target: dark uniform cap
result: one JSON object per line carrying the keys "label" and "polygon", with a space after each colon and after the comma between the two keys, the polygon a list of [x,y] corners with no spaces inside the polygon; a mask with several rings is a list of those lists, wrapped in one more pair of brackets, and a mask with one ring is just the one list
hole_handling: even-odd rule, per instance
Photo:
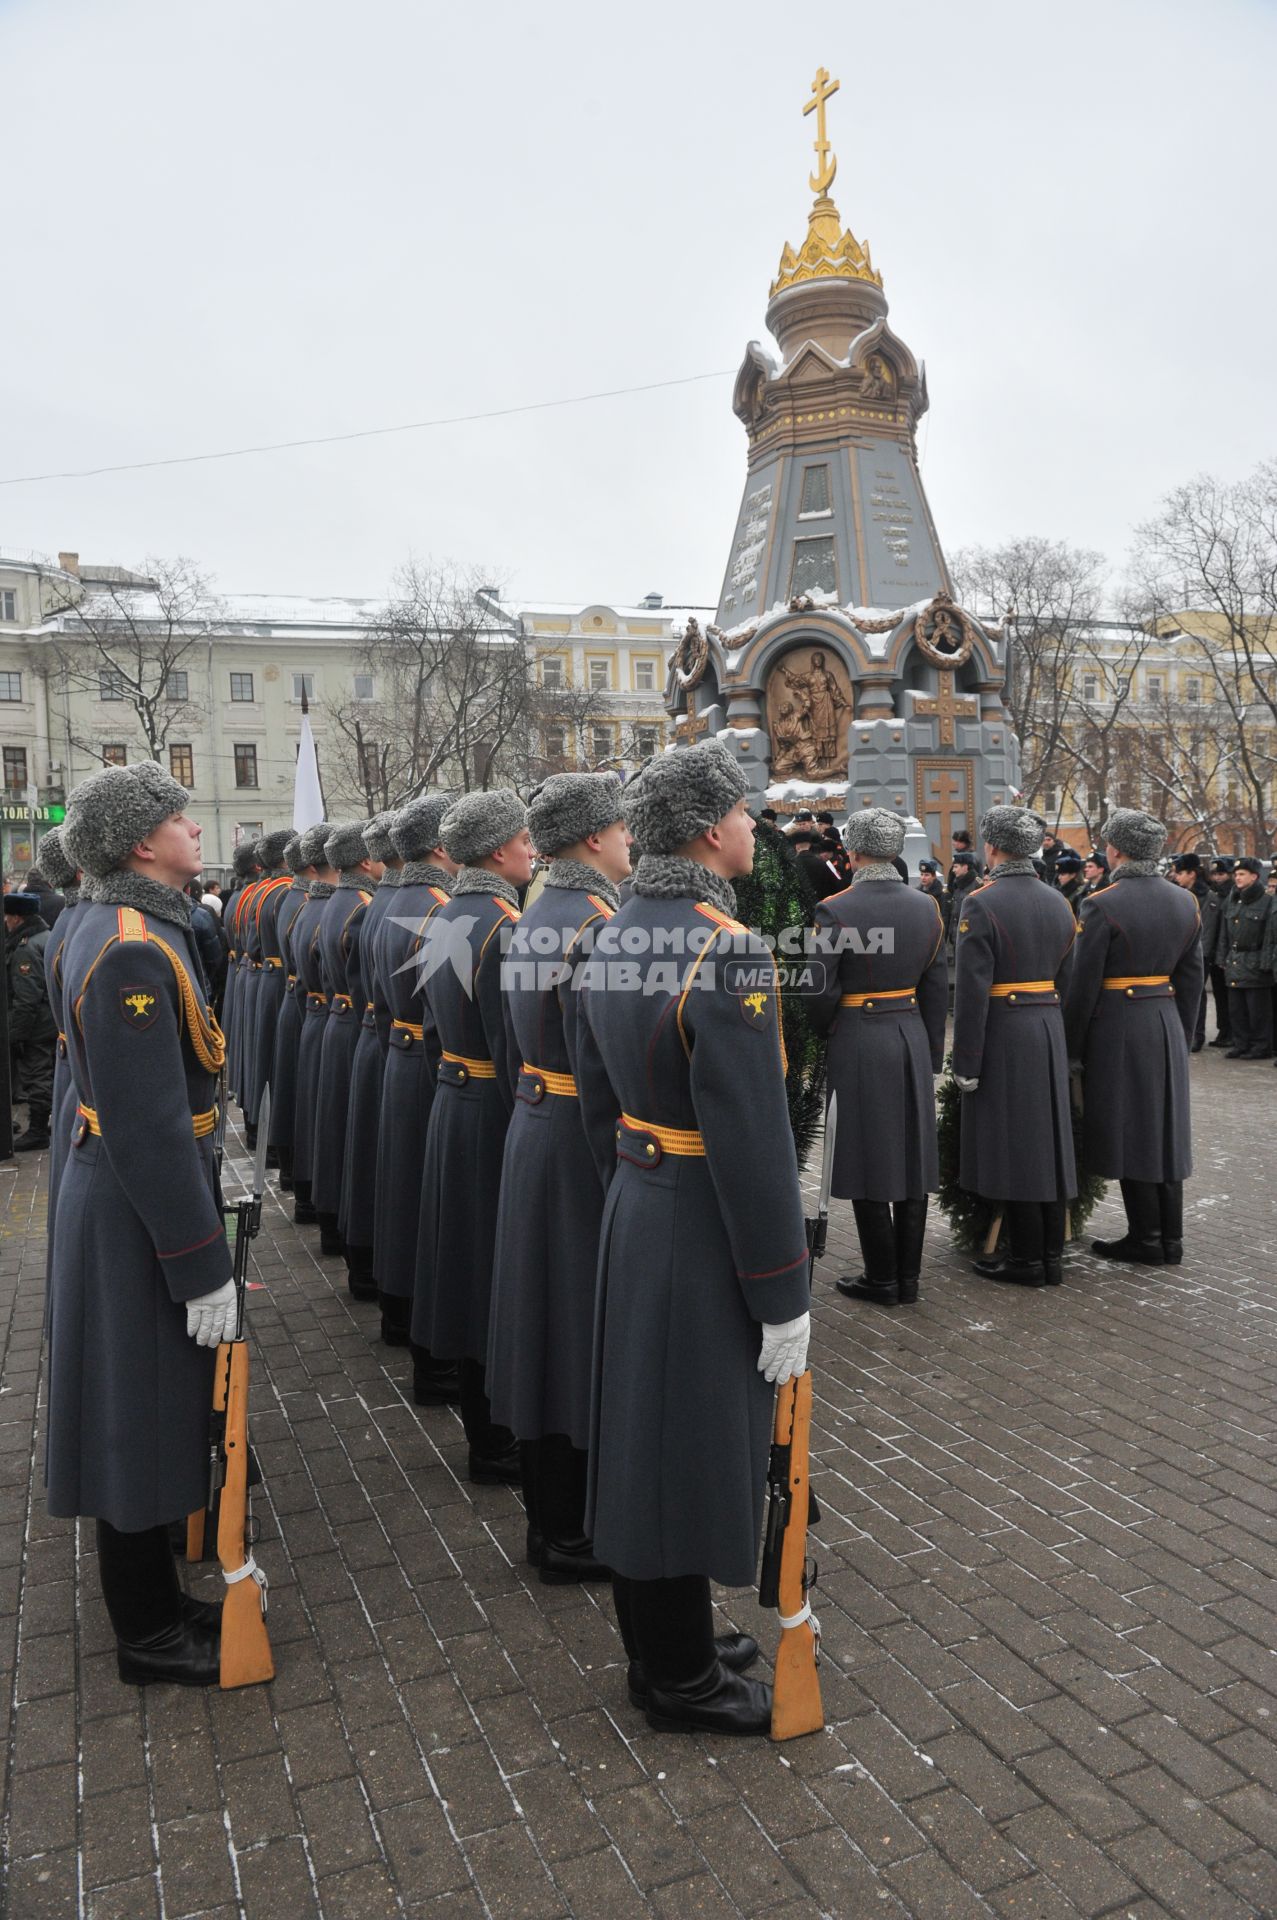
{"label": "dark uniform cap", "polygon": [[562,773],[549,776],[534,795],[528,810],[528,826],[537,852],[549,858],[587,837],[610,827],[624,816],[620,778],[615,773]]}
{"label": "dark uniform cap", "polygon": [[928,872],[934,874],[939,872],[939,864],[933,859],[923,859],[918,862],[920,872]]}
{"label": "dark uniform cap", "polygon": [[72,793],[62,833],[63,847],[79,868],[101,879],[116,869],[134,846],[169,818],[184,811],[190,795],[155,763],[148,761],[133,768],[111,766],[81,782]]}
{"label": "dark uniform cap", "polygon": [[257,841],[255,850],[258,863],[264,870],[271,871],[276,870],[284,861],[286,848],[293,836],[293,828],[283,828],[270,832]]}
{"label": "dark uniform cap", "polygon": [[1061,852],[1055,863],[1057,873],[1066,872],[1080,872],[1083,865],[1082,857],[1074,851]]}
{"label": "dark uniform cap", "polygon": [[1230,856],[1220,856],[1211,861],[1211,871],[1230,875],[1233,871],[1235,864],[1234,858]]}
{"label": "dark uniform cap", "polygon": [[986,812],[980,822],[980,832],[984,841],[995,849],[1016,858],[1027,859],[1039,852],[1046,830],[1044,817],[1030,809],[1013,806],[994,806]]}
{"label": "dark uniform cap", "polygon": [[410,801],[393,816],[390,837],[397,852],[405,862],[425,860],[441,843],[441,828],[443,819],[457,797],[448,793],[428,792]]}
{"label": "dark uniform cap", "polygon": [[1181,853],[1175,857],[1172,863],[1173,869],[1178,872],[1191,872],[1196,873],[1200,871],[1201,863],[1200,857],[1195,853]]}
{"label": "dark uniform cap", "polygon": [[41,903],[38,895],[22,892],[4,894],[4,914],[29,916],[39,913]]}
{"label": "dark uniform cap", "polygon": [[58,889],[74,885],[79,869],[66,853],[63,843],[61,830],[54,826],[44,834],[40,841],[38,850],[40,866],[52,887]]}
{"label": "dark uniform cap", "polygon": [[520,833],[527,825],[527,807],[511,788],[463,795],[447,810],[440,827],[441,842],[450,858],[460,865],[466,865],[490,856]]}
{"label": "dark uniform cap", "polygon": [[1134,809],[1118,808],[1109,818],[1102,829],[1105,843],[1114,847],[1126,857],[1139,861],[1156,860],[1161,853],[1167,836],[1167,828],[1151,815]]}
{"label": "dark uniform cap", "polygon": [[747,792],[745,777],[726,746],[712,738],[692,747],[674,749],[648,762],[626,789],[625,818],[646,855],[669,855],[720,821]]}
{"label": "dark uniform cap", "polygon": [[325,844],[326,861],[329,866],[340,871],[346,871],[359,865],[368,855],[363,829],[365,822],[341,823],[330,829]]}
{"label": "dark uniform cap", "polygon": [[328,866],[325,848],[326,842],[331,830],[330,822],[320,822],[304,831],[300,838],[300,867],[307,868],[317,865]]}
{"label": "dark uniform cap", "polygon": [[395,810],[386,810],[376,814],[363,824],[363,837],[368,856],[375,861],[384,863],[399,856],[390,831],[397,816]]}
{"label": "dark uniform cap", "polygon": [[1263,870],[1263,862],[1252,856],[1244,856],[1236,860],[1234,871],[1246,870],[1255,875],[1260,875]]}

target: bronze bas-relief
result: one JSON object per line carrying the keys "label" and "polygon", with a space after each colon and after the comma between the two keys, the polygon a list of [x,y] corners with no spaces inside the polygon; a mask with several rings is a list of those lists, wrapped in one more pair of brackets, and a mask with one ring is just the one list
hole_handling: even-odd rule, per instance
{"label": "bronze bas-relief", "polygon": [[813,646],[793,648],[778,661],[768,676],[766,691],[767,726],[771,742],[772,779],[845,777],[848,764],[847,733],[855,709],[848,669],[831,648]]}

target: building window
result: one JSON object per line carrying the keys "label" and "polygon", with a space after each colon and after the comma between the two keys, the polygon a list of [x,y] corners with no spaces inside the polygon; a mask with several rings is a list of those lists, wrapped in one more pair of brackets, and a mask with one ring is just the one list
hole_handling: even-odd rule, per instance
{"label": "building window", "polygon": [[189,743],[182,744],[170,744],[169,752],[171,776],[180,783],[190,789],[194,784],[193,748]]}
{"label": "building window", "polygon": [[596,763],[609,759],[612,755],[613,749],[612,732],[609,726],[595,723],[590,729],[591,758]]}
{"label": "building window", "polygon": [[1148,674],[1147,679],[1147,697],[1150,701],[1161,700],[1163,692],[1163,677],[1159,674]]}
{"label": "building window", "polygon": [[353,678],[354,699],[359,702],[371,702],[375,696],[374,675],[358,673]]}
{"label": "building window", "polygon": [[27,786],[27,756],[25,748],[5,746],[3,750],[3,764],[4,782],[6,790],[12,793],[22,793]]}
{"label": "building window", "polygon": [[655,691],[656,683],[656,670],[655,663],[650,660],[637,660],[634,666],[634,684],[637,691]]}
{"label": "building window", "polygon": [[829,470],[827,465],[813,465],[805,468],[803,473],[800,511],[801,515],[828,514],[831,510]]}
{"label": "building window", "polygon": [[660,743],[660,730],[658,725],[639,725],[635,731],[636,754],[638,759],[645,760],[652,758],[658,751]]}
{"label": "building window", "polygon": [[125,695],[124,676],[119,668],[101,668],[99,672],[99,699],[104,702],[124,700]]}
{"label": "building window", "polygon": [[551,760],[562,760],[566,758],[567,744],[566,728],[562,726],[552,726],[545,729],[545,749],[546,757]]}
{"label": "building window", "polygon": [[17,617],[16,602],[16,589],[0,589],[0,620],[7,622],[15,622]]}
{"label": "building window", "polygon": [[245,821],[237,824],[235,842],[236,847],[247,844],[252,845],[263,836],[264,827],[262,821]]}
{"label": "building window", "polygon": [[1115,689],[1115,698],[1121,700],[1129,696],[1131,683],[1129,676],[1120,676],[1116,678]]}
{"label": "building window", "polygon": [[126,743],[107,743],[102,746],[101,753],[102,762],[104,766],[127,766],[127,750]]}
{"label": "building window", "polygon": [[258,787],[257,750],[255,743],[234,744],[233,748],[235,775],[236,788],[254,788]]}
{"label": "building window", "polygon": [[798,538],[794,544],[790,589],[790,597],[806,593],[825,593],[838,591],[833,536]]}
{"label": "building window", "polygon": [[301,674],[295,673],[292,676],[292,699],[294,703],[299,703],[304,699],[309,703],[314,699],[314,675],[306,673]]}
{"label": "building window", "polygon": [[253,672],[231,672],[229,676],[230,682],[230,697],[232,702],[251,703],[254,699]]}
{"label": "building window", "polygon": [[20,672],[0,672],[0,702],[17,703],[22,701],[22,681]]}
{"label": "building window", "polygon": [[1188,703],[1197,705],[1201,700],[1201,678],[1191,677],[1185,681],[1185,696]]}
{"label": "building window", "polygon": [[1093,674],[1083,675],[1082,684],[1082,699],[1088,703],[1095,703],[1099,697],[1099,685],[1097,676]]}
{"label": "building window", "polygon": [[561,657],[551,656],[542,659],[540,666],[541,684],[544,689],[553,690],[560,690],[565,686],[564,663]]}
{"label": "building window", "polygon": [[608,659],[590,659],[588,664],[589,686],[592,691],[609,691],[612,684],[611,663]]}
{"label": "building window", "polygon": [[174,669],[169,671],[166,682],[164,696],[167,701],[175,703],[186,702],[189,697],[189,673],[185,670]]}

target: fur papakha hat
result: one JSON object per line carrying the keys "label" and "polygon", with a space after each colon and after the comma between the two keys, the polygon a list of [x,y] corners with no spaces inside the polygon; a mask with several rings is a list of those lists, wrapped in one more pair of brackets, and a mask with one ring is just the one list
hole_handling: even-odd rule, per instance
{"label": "fur papakha hat", "polygon": [[325,845],[327,864],[340,872],[354,868],[368,856],[364,833],[365,822],[351,822],[338,825],[330,829]]}
{"label": "fur papakha hat", "polygon": [[1039,852],[1046,830],[1045,818],[1031,809],[1007,805],[991,807],[980,820],[980,833],[983,841],[997,850],[1019,859],[1029,859]]}
{"label": "fur papakha hat", "polygon": [[285,850],[295,831],[291,827],[274,830],[262,836],[256,843],[256,853],[257,861],[264,871],[273,873],[278,871],[284,863]]}
{"label": "fur papakha hat", "polygon": [[39,865],[52,887],[59,890],[75,883],[79,869],[69,857],[64,847],[61,830],[54,826],[42,836],[38,848]]}
{"label": "fur papakha hat", "polygon": [[392,817],[390,837],[397,852],[404,861],[424,861],[441,843],[441,825],[456,796],[450,793],[428,792],[410,801]]}
{"label": "fur papakha hat", "polygon": [[135,845],[166,820],[186,809],[188,792],[153,762],[147,762],[150,773],[141,778],[142,768],[108,767],[80,783],[71,796],[62,833],[64,850],[79,868],[101,879],[115,870]]}
{"label": "fur papakha hat", "polygon": [[723,818],[747,791],[744,775],[725,747],[712,738],[692,747],[674,749],[649,762],[625,789],[624,810],[627,823],[646,855],[670,855]]}
{"label": "fur papakha hat", "polygon": [[849,851],[860,852],[878,861],[889,862],[899,855],[904,845],[906,824],[903,818],[884,808],[870,807],[851,813],[844,828],[844,841]]}
{"label": "fur papakha hat", "polygon": [[391,827],[396,817],[394,809],[377,813],[363,824],[363,837],[368,857],[382,863],[399,857],[390,832]]}
{"label": "fur papakha hat", "polygon": [[327,839],[332,830],[330,823],[324,821],[306,829],[300,836],[299,866],[304,869],[318,865],[326,867],[329,863],[327,859],[325,848]]}
{"label": "fur papakha hat", "polygon": [[1112,846],[1128,858],[1139,861],[1156,860],[1162,852],[1167,836],[1167,828],[1151,815],[1135,809],[1119,808],[1112,813],[1102,829],[1102,837],[1105,844]]}
{"label": "fur papakha hat", "polygon": [[256,842],[244,842],[235,848],[232,855],[232,870],[237,877],[247,880],[254,875],[258,867]]}
{"label": "fur papakha hat", "polygon": [[284,849],[284,863],[289,872],[295,875],[299,873],[303,864],[301,855],[302,835],[293,831]]}
{"label": "fur papakha hat", "polygon": [[521,832],[527,824],[527,807],[511,788],[463,795],[455,801],[444,816],[440,829],[440,839],[449,857],[462,866],[489,856]]}
{"label": "fur papakha hat", "polygon": [[547,778],[533,797],[528,810],[528,826],[537,852],[548,859],[570,846],[615,824],[624,815],[621,780],[615,773],[559,773]]}

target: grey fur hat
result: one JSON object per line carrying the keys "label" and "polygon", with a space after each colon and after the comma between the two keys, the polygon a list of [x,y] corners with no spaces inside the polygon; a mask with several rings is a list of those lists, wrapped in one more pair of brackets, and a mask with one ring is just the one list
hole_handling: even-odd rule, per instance
{"label": "grey fur hat", "polygon": [[293,835],[293,828],[282,828],[266,834],[256,842],[256,858],[263,871],[276,872],[284,863],[285,850]]}
{"label": "grey fur hat", "polygon": [[289,872],[295,875],[299,873],[303,864],[301,856],[302,835],[293,831],[284,849],[284,862]]}
{"label": "grey fur hat", "polygon": [[399,857],[390,830],[396,818],[396,812],[388,809],[373,816],[363,824],[363,837],[368,856],[378,862],[385,862]]}
{"label": "grey fur hat", "polygon": [[466,865],[489,856],[523,830],[527,824],[527,807],[511,788],[463,795],[450,806],[440,825],[441,842],[449,856],[460,865]]}
{"label": "grey fur hat", "polygon": [[38,848],[39,865],[53,888],[58,889],[74,885],[79,869],[64,849],[61,830],[54,826],[41,837]]}
{"label": "grey fur hat", "polygon": [[326,867],[329,863],[326,854],[326,842],[332,830],[330,823],[320,822],[304,831],[300,837],[299,868],[307,868],[317,865]]}
{"label": "grey fur hat", "polygon": [[1043,816],[1027,808],[1003,805],[990,808],[981,819],[979,831],[983,841],[995,849],[1016,858],[1029,859],[1039,851],[1046,831],[1046,823]]}
{"label": "grey fur hat", "polygon": [[350,822],[331,827],[325,845],[327,864],[339,871],[348,870],[356,866],[368,856],[363,830],[365,822]]}
{"label": "grey fur hat", "polygon": [[672,750],[649,762],[626,787],[624,811],[627,824],[647,855],[669,855],[723,818],[747,791],[745,777],[725,746],[711,738],[695,746]]}
{"label": "grey fur hat", "polygon": [[614,824],[625,815],[620,777],[613,773],[562,773],[548,776],[534,796],[528,810],[528,826],[538,854],[549,858],[579,841]]}
{"label": "grey fur hat", "polygon": [[423,861],[441,844],[441,827],[444,818],[454,802],[455,796],[448,793],[428,792],[410,801],[392,817],[390,837],[401,858],[406,861]]}
{"label": "grey fur hat", "polygon": [[235,848],[232,855],[232,868],[235,875],[242,879],[249,879],[257,870],[258,865],[256,842],[244,842]]}
{"label": "grey fur hat", "polygon": [[850,813],[844,832],[845,844],[850,851],[859,852],[880,861],[889,862],[899,855],[904,845],[906,824],[903,818],[884,808],[872,807]]}
{"label": "grey fur hat", "polygon": [[1102,840],[1107,845],[1111,845],[1128,858],[1139,861],[1154,861],[1161,855],[1167,836],[1167,828],[1153,816],[1135,809],[1119,808],[1110,815],[1102,830]]}
{"label": "grey fur hat", "polygon": [[143,777],[143,768],[107,767],[79,784],[71,796],[61,837],[66,854],[81,869],[101,879],[115,870],[136,844],[168,818],[185,810],[189,797],[187,791],[154,763],[143,763],[151,771]]}

